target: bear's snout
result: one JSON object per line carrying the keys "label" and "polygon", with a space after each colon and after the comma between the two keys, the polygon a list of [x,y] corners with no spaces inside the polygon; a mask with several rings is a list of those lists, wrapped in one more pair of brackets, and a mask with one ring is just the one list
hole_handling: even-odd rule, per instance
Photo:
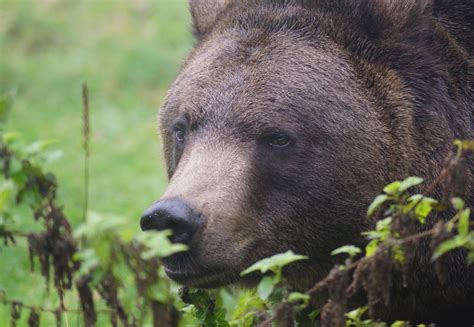
{"label": "bear's snout", "polygon": [[145,211],[140,221],[140,226],[143,231],[156,230],[160,231],[168,229],[172,231],[171,241],[175,243],[181,243],[188,244],[195,234],[202,222],[201,215],[198,213],[189,205],[183,201],[179,200],[161,200],[152,205],[150,208]]}

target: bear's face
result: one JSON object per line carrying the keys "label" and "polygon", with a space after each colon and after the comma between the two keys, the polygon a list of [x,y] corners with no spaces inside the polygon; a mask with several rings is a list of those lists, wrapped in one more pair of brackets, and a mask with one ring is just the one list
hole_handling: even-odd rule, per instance
{"label": "bear's face", "polygon": [[170,181],[168,189],[161,200],[183,201],[199,214],[200,226],[189,241],[189,252],[176,255],[166,262],[168,275],[177,281],[190,286],[211,287],[238,280],[241,271],[259,259],[291,249],[296,253],[310,255],[309,261],[289,272],[290,278],[297,280],[301,270],[306,277],[310,268],[315,279],[322,276],[332,264],[329,254],[335,247],[359,241],[359,232],[365,228],[365,209],[376,190],[369,190],[365,182],[369,177],[376,185],[385,178],[376,174],[383,171],[384,128],[359,82],[346,54],[322,35],[315,43],[300,36],[282,33],[270,35],[253,30],[244,32],[231,29],[210,36],[193,51],[170,90],[160,114],[160,129]]}

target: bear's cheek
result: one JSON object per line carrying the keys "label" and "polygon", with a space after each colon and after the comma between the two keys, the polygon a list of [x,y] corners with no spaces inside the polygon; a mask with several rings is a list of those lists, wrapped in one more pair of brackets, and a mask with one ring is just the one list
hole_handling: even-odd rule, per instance
{"label": "bear's cheek", "polygon": [[232,269],[245,268],[241,266],[251,261],[262,242],[263,233],[259,231],[253,217],[245,215],[242,211],[239,215],[238,211],[229,210],[227,213],[215,211],[213,215],[207,217],[203,230],[196,245],[196,254],[204,261],[211,265],[220,266]]}

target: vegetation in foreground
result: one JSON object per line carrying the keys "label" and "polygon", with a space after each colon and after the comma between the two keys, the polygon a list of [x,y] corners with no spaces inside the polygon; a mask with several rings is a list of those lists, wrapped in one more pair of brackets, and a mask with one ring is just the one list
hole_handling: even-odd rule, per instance
{"label": "vegetation in foreground", "polygon": [[[0,303],[9,308],[11,325],[22,324],[37,326],[42,322],[48,325],[54,320],[58,326],[71,324],[74,316],[78,325],[91,326],[108,321],[113,325],[140,326],[151,324],[155,326],[201,325],[206,326],[270,326],[274,323],[279,326],[309,326],[313,325],[334,326],[387,326],[373,318],[375,304],[382,302],[389,307],[393,273],[405,274],[404,268],[410,261],[411,248],[421,239],[430,238],[433,252],[432,257],[440,282],[444,280],[448,267],[443,263],[452,250],[466,249],[466,264],[474,264],[474,230],[470,220],[471,212],[460,198],[451,198],[456,186],[452,184],[452,175],[461,173],[464,156],[474,151],[474,141],[456,141],[457,149],[438,178],[425,189],[426,194],[412,194],[413,187],[422,185],[424,179],[412,177],[389,184],[369,207],[367,215],[380,214],[375,230],[367,231],[368,246],[364,249],[349,245],[334,250],[332,255],[346,255],[344,264],[335,266],[327,277],[305,292],[294,291],[286,282],[283,271],[285,266],[295,261],[308,259],[290,251],[260,260],[241,274],[259,274],[263,277],[256,290],[241,292],[222,288],[211,292],[194,289],[182,289],[178,295],[177,288],[164,275],[161,259],[174,253],[186,250],[186,246],[169,242],[169,231],[134,234],[118,217],[106,217],[85,211],[85,221],[74,229],[57,200],[58,185],[55,176],[43,167],[58,157],[58,152],[46,150],[50,142],[23,143],[17,133],[3,133],[0,144],[1,174],[0,193],[0,238],[4,240],[2,249],[14,247],[29,253],[31,271],[37,271],[41,274],[45,295],[41,304],[31,303],[23,297],[11,297],[9,290],[1,289]],[[367,294],[368,305],[349,311],[348,300],[360,289]],[[431,229],[420,232],[420,226],[452,207],[455,215],[448,221],[438,220]],[[88,148],[88,106],[85,100],[84,115],[85,154],[87,160]],[[444,188],[446,197],[451,203],[429,197],[428,194],[438,187]],[[310,303],[319,296],[327,302],[320,308],[314,308]],[[403,326],[409,324],[398,320],[390,326]],[[5,100],[2,112],[7,112]]]}

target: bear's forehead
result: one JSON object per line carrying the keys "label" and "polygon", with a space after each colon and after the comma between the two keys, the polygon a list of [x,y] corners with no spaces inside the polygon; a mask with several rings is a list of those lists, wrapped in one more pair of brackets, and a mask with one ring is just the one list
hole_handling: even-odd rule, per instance
{"label": "bear's forehead", "polygon": [[185,114],[196,127],[204,124],[218,125],[238,123],[241,128],[248,121],[252,128],[262,129],[277,122],[285,123],[300,122],[310,115],[317,120],[319,115],[323,120],[328,108],[334,108],[334,103],[349,110],[362,96],[354,71],[345,52],[335,44],[323,37],[311,43],[294,35],[265,35],[251,34],[243,36],[239,33],[229,31],[204,42],[191,55],[171,89],[168,98],[168,106],[172,106],[176,116]]}

